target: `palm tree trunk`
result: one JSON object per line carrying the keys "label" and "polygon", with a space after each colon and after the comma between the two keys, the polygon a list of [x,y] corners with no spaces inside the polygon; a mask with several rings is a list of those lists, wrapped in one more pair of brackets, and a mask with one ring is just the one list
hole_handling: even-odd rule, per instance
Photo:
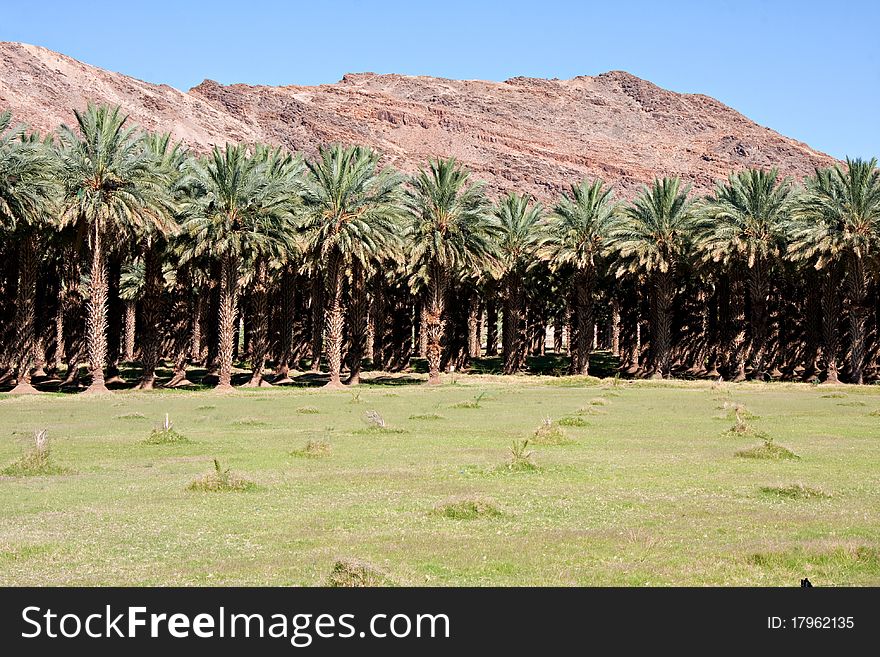
{"label": "palm tree trunk", "polygon": [[480,313],[480,301],[479,296],[476,291],[472,291],[468,296],[468,313],[467,317],[468,337],[468,354],[469,358],[474,359],[479,358],[481,354],[481,349],[479,337]]}
{"label": "palm tree trunk", "polygon": [[173,292],[173,303],[170,314],[171,346],[171,351],[173,359],[173,372],[172,377],[166,385],[168,387],[179,387],[191,385],[191,383],[187,378],[186,368],[190,351],[190,328],[193,322],[194,307],[188,266],[183,265],[178,268],[176,283]]}
{"label": "palm tree trunk", "polygon": [[355,258],[351,268],[351,299],[349,319],[350,331],[349,365],[350,371],[350,376],[347,382],[350,385],[358,385],[360,381],[360,376],[367,338],[367,315],[368,305],[366,284],[363,265]]}
{"label": "palm tree trunk", "polygon": [[768,322],[767,303],[769,295],[769,280],[766,261],[758,257],[747,272],[747,278],[751,315],[751,334],[750,355],[754,378],[763,379],[766,375],[765,358],[767,347],[767,337]]}
{"label": "palm tree trunk", "polygon": [[320,371],[320,363],[323,350],[324,324],[324,315],[325,311],[324,306],[324,282],[321,271],[314,271],[312,277],[310,294],[311,322],[312,335],[311,344],[311,359],[310,370],[316,372]]}
{"label": "palm tree trunk", "polygon": [[269,320],[268,285],[268,274],[266,260],[261,258],[256,264],[254,278],[254,285],[251,297],[251,332],[250,337],[252,376],[246,386],[251,387],[270,386],[271,384],[263,379],[263,373],[269,348],[268,338]]}
{"label": "palm tree trunk", "polygon": [[106,275],[106,258],[102,241],[101,221],[95,220],[93,227],[93,237],[91,266],[87,312],[86,341],[90,366],[91,382],[85,393],[107,393],[104,372],[107,356],[107,327],[108,287]]}
{"label": "palm tree trunk", "polygon": [[136,302],[132,300],[126,300],[125,303],[123,334],[124,350],[123,358],[125,362],[131,362],[134,358],[136,323]]}
{"label": "palm tree trunk", "polygon": [[838,325],[840,310],[839,298],[837,292],[838,277],[836,275],[836,269],[832,266],[822,276],[821,290],[822,296],[821,302],[823,321],[823,357],[825,364],[825,383],[834,384],[839,383],[837,363],[837,355],[839,348],[839,342]]}
{"label": "palm tree trunk", "polygon": [[502,321],[502,346],[504,357],[503,373],[508,375],[518,373],[522,367],[524,348],[523,342],[524,332],[524,296],[521,279],[516,273],[512,273],[507,276]]}
{"label": "palm tree trunk", "polygon": [[156,369],[160,360],[163,334],[163,291],[162,268],[160,254],[156,244],[148,244],[144,251],[144,292],[142,300],[142,327],[140,333],[142,341],[140,352],[142,366],[143,370],[141,378],[136,388],[142,390],[151,390],[155,388]]}
{"label": "palm tree trunk", "polygon": [[373,278],[373,290],[370,314],[373,341],[372,350],[372,361],[374,369],[385,370],[389,364],[389,347],[387,343],[387,335],[388,331],[386,326],[388,301],[386,291],[385,279],[383,273],[376,273]]}
{"label": "palm tree trunk", "polygon": [[867,298],[868,294],[868,281],[863,259],[855,254],[850,254],[848,259],[847,286],[850,299],[849,317],[850,331],[850,365],[849,382],[855,384],[863,384],[865,358],[865,328],[868,310]]}
{"label": "palm tree trunk", "polygon": [[434,263],[430,269],[430,275],[425,303],[425,315],[426,353],[429,374],[428,385],[436,385],[441,383],[440,374],[440,368],[442,352],[442,341],[444,326],[443,318],[447,285],[447,273],[441,265]]}
{"label": "palm tree trunk", "polygon": [[418,349],[418,355],[423,358],[427,357],[428,340],[427,325],[427,303],[423,298],[419,303],[419,312],[418,316],[419,328],[418,332],[419,336]]}
{"label": "palm tree trunk", "polygon": [[341,255],[336,251],[330,257],[327,268],[327,283],[326,298],[328,302],[326,318],[326,347],[330,379],[326,387],[333,388],[343,388],[340,377],[342,361],[342,354],[344,323],[343,294],[343,264]]}
{"label": "palm tree trunk", "polygon": [[37,238],[31,231],[23,237],[19,250],[19,280],[17,294],[15,331],[18,344],[15,365],[17,384],[11,392],[19,394],[24,393],[36,393],[37,391],[31,384],[31,369],[34,358],[37,281]]}
{"label": "palm tree trunk", "polygon": [[292,266],[288,265],[282,274],[281,287],[282,298],[280,324],[280,360],[276,371],[277,375],[275,383],[288,383],[292,381],[289,375],[291,364],[294,358],[294,348],[296,337],[296,273]]}
{"label": "palm tree trunk", "polygon": [[204,322],[209,320],[206,318],[208,307],[208,301],[205,294],[206,290],[198,290],[196,294],[195,307],[192,320],[190,339],[190,359],[195,362],[201,362],[203,355],[203,346],[202,339]]}
{"label": "palm tree trunk", "polygon": [[589,375],[589,370],[591,347],[595,341],[596,335],[594,320],[594,291],[596,278],[594,269],[584,269],[577,272],[575,276],[575,310],[577,317],[578,330],[577,335],[577,346],[572,356],[575,373],[581,375]]}
{"label": "palm tree trunk", "polygon": [[121,349],[123,313],[123,305],[120,297],[121,259],[118,254],[113,254],[108,260],[107,270],[108,274],[107,331],[107,362],[106,383],[126,383],[120,374],[119,368],[121,353]]}
{"label": "palm tree trunk", "polygon": [[621,324],[620,303],[617,297],[613,295],[611,302],[611,314],[610,321],[611,325],[610,338],[612,356],[620,358],[620,330]]}
{"label": "palm tree trunk", "polygon": [[231,384],[238,298],[238,267],[237,258],[232,255],[225,255],[222,260],[221,267],[220,293],[218,315],[218,347],[217,351],[218,367],[218,379],[217,390],[229,390],[233,388]]}
{"label": "palm tree trunk", "polygon": [[658,271],[653,274],[653,302],[651,306],[652,315],[651,320],[651,344],[654,357],[654,372],[651,378],[663,378],[670,375],[671,343],[672,315],[672,306],[674,298],[674,274],[671,268],[664,272]]}
{"label": "palm tree trunk", "polygon": [[802,379],[806,381],[813,380],[819,370],[819,355],[823,329],[822,300],[821,286],[816,278],[814,270],[806,279],[806,299],[803,307],[806,324],[805,330],[804,369]]}
{"label": "palm tree trunk", "polygon": [[494,291],[490,290],[487,294],[486,303],[486,356],[489,357],[497,355],[497,337],[498,315],[498,307]]}

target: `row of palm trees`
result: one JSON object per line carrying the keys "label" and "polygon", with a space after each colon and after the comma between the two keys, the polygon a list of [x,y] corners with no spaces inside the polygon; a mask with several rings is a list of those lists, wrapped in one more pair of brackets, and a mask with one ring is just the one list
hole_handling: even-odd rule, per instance
{"label": "row of palm trees", "polygon": [[12,125],[8,112],[0,117],[0,370],[17,392],[32,392],[31,376],[50,372],[75,382],[81,362],[88,366],[90,392],[104,391],[123,360],[140,361],[140,389],[154,388],[157,368],[169,360],[175,373],[167,385],[187,385],[188,365],[199,361],[216,373],[218,388],[231,388],[235,359],[250,364],[249,386],[267,385],[266,368],[274,366],[274,381],[289,381],[289,371],[304,362],[317,371],[325,358],[331,387],[358,383],[364,361],[380,369],[405,368],[414,349],[427,359],[429,383],[438,383],[443,367],[466,367],[474,358],[498,352],[497,329],[501,317],[503,372],[513,374],[527,366],[527,356],[545,353],[548,327],[553,326],[554,350],[570,354],[570,373],[589,374],[591,351],[606,346],[630,373],[662,377],[680,373],[734,378],[816,377],[836,383],[842,358],[848,382],[862,383],[878,358],[877,326],[880,309],[876,286],[880,232],[880,172],[875,161],[854,160],[817,172],[800,187],[772,169],[735,172],[706,197],[697,198],[676,178],[657,179],[630,203],[616,200],[611,187],[597,179],[573,185],[548,209],[527,195],[511,193],[492,203],[481,184],[453,159],[433,160],[411,178],[381,165],[378,153],[362,146],[327,145],[308,161],[275,146],[228,144],[198,158],[166,135],[149,134],[130,124],[118,107],[92,106],[75,114],[77,123],[46,137]]}

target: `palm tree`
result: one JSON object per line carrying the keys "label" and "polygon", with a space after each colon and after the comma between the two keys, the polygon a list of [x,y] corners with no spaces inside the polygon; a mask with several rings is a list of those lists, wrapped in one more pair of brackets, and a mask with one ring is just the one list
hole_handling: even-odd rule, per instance
{"label": "palm tree", "polygon": [[87,392],[106,392],[104,373],[107,355],[107,312],[108,308],[107,249],[131,231],[146,231],[150,226],[160,231],[168,231],[173,221],[169,213],[164,180],[133,127],[126,127],[128,117],[122,114],[119,107],[95,106],[90,104],[85,112],[74,111],[77,122],[76,130],[62,124],[60,131],[63,146],[61,150],[62,224],[75,224],[88,235],[91,257],[86,332],[86,340],[92,380]]}
{"label": "palm tree", "polygon": [[152,390],[155,384],[155,371],[160,361],[163,338],[163,324],[167,321],[163,302],[164,280],[162,272],[167,240],[179,230],[178,220],[179,208],[183,198],[182,182],[187,162],[186,149],[181,142],[173,143],[170,133],[148,133],[144,135],[144,147],[153,160],[157,174],[161,176],[167,191],[168,210],[171,220],[160,226],[148,224],[138,233],[143,246],[144,280],[141,302],[142,307],[141,350],[142,376],[137,389]]}
{"label": "palm tree", "polygon": [[650,308],[651,346],[654,363],[653,379],[669,375],[671,360],[672,305],[674,301],[676,286],[675,276],[676,267],[686,251],[691,230],[691,205],[687,198],[690,187],[682,188],[679,178],[655,179],[651,188],[646,187],[631,205],[626,206],[611,234],[611,246],[621,259],[617,272],[618,277],[624,273],[645,273],[650,278],[651,300]]}
{"label": "palm tree", "polygon": [[[845,288],[849,306],[850,367],[849,376],[850,383],[863,384],[866,348],[866,320],[869,312],[868,299],[872,277],[868,273],[875,266],[880,245],[880,171],[876,160],[848,159],[846,168],[838,165],[830,169],[817,171],[815,177],[808,181],[806,194],[795,210],[795,220],[792,225],[792,242],[789,251],[792,258],[815,260],[816,269],[830,269],[841,265],[845,278]],[[826,359],[833,359],[835,355],[828,353]],[[827,284],[834,288],[836,280]]]}
{"label": "palm tree", "polygon": [[242,264],[252,264],[262,258],[282,256],[289,246],[296,229],[293,211],[296,205],[295,190],[289,182],[277,176],[265,176],[263,158],[250,156],[246,146],[228,144],[222,149],[216,146],[206,158],[192,163],[192,175],[188,182],[192,187],[182,228],[190,242],[182,250],[183,261],[205,254],[220,263],[220,299],[218,313],[218,390],[231,389],[235,326],[237,321]]}
{"label": "palm tree", "polygon": [[589,181],[584,179],[579,185],[572,185],[568,193],[563,195],[547,220],[547,245],[541,250],[555,271],[568,268],[573,270],[574,300],[576,341],[571,351],[573,373],[584,375],[589,374],[589,360],[593,337],[595,288],[599,270],[599,258],[607,249],[611,232],[617,224],[616,216],[617,206],[611,189],[601,180]]}
{"label": "palm tree", "polygon": [[505,374],[514,374],[522,367],[524,354],[523,343],[525,302],[524,281],[525,272],[534,262],[543,235],[540,224],[544,212],[542,204],[534,202],[532,196],[510,193],[501,199],[494,208],[499,227],[498,249],[500,282],[504,291],[503,302],[503,341],[505,360],[503,370]]}
{"label": "palm tree", "polygon": [[[749,295],[750,321],[751,334],[749,351],[755,376],[762,379],[765,375],[769,316],[768,304],[771,270],[785,246],[786,227],[791,207],[791,185],[789,179],[780,179],[776,168],[769,171],[750,169],[729,176],[728,182],[718,184],[715,191],[698,210],[694,223],[695,245],[707,259],[733,267],[735,274],[744,268]],[[745,378],[742,361],[736,378]]]}
{"label": "palm tree", "polygon": [[480,183],[471,184],[468,171],[452,159],[433,160],[412,179],[407,195],[407,205],[411,214],[407,235],[409,239],[409,261],[414,270],[414,278],[427,286],[425,303],[429,384],[440,384],[441,344],[445,298],[451,275],[458,270],[470,271],[496,265],[493,240],[499,231],[491,216],[491,210]]}
{"label": "palm tree", "polygon": [[14,326],[16,385],[12,392],[19,393],[37,392],[30,382],[32,367],[35,357],[37,278],[38,274],[39,246],[42,234],[51,224],[56,196],[55,163],[48,145],[41,143],[37,135],[24,136],[22,127],[9,128],[12,114],[5,112],[0,115],[0,229],[9,231],[19,245],[18,262],[18,279]]}
{"label": "palm tree", "polygon": [[330,378],[327,387],[336,388],[343,386],[340,379],[344,325],[343,286],[346,272],[350,267],[353,271],[352,292],[358,312],[353,318],[351,360],[353,369],[350,383],[356,384],[366,336],[366,304],[360,297],[366,293],[364,269],[368,268],[372,260],[398,248],[399,222],[402,211],[400,192],[402,177],[389,169],[379,169],[378,154],[366,147],[334,145],[321,148],[316,159],[308,162],[303,194],[304,212],[303,228],[308,242],[307,252],[324,268],[324,297],[326,304],[325,336]]}

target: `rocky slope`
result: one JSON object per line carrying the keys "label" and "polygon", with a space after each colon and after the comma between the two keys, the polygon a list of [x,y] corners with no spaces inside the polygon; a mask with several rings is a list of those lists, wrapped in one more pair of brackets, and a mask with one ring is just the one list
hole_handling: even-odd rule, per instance
{"label": "rocky slope", "polygon": [[0,108],[12,109],[15,119],[41,130],[52,130],[62,123],[73,123],[72,108],[82,108],[90,101],[121,104],[136,122],[150,129],[169,130],[199,152],[227,141],[265,141],[312,154],[320,143],[336,141],[367,144],[381,150],[388,163],[410,172],[432,156],[457,156],[496,192],[509,189],[530,192],[544,200],[584,176],[599,176],[615,184],[626,197],[657,175],[678,175],[692,182],[699,192],[710,189],[713,181],[735,169],[750,166],[775,167],[797,179],[835,161],[826,155],[759,125],[711,97],[670,92],[622,71],[565,80],[515,78],[502,82],[466,81],[396,75],[350,74],[337,83],[317,86],[226,86],[207,80],[187,92],[99,69],[37,46],[0,42]]}

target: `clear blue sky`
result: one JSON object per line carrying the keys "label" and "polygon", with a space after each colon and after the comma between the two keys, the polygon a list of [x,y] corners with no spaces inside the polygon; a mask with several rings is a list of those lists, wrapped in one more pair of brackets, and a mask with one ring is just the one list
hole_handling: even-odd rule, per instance
{"label": "clear blue sky", "polygon": [[864,0],[836,2],[750,0],[689,2],[510,0],[506,2],[330,1],[293,2],[242,0],[125,2],[15,1],[7,0],[0,11],[0,39],[40,45],[107,69],[186,90],[208,77],[223,83],[313,84],[337,81],[346,72],[373,71],[472,79],[502,80],[517,75],[566,78],[622,69],[674,91],[711,94],[762,124],[838,157],[880,155],[880,3]]}

